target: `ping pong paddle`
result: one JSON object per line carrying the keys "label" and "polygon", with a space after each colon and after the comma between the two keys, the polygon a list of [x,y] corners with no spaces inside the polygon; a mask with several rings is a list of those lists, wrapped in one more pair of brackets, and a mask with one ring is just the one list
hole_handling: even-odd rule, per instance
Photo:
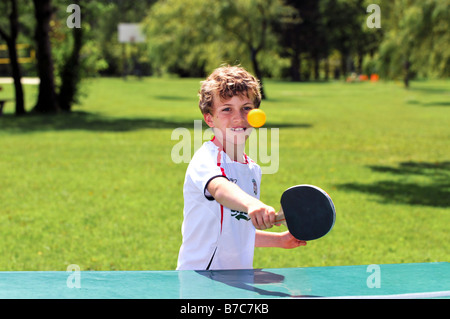
{"label": "ping pong paddle", "polygon": [[297,239],[307,241],[318,239],[327,234],[333,228],[335,221],[335,207],[329,195],[323,190],[316,186],[303,184],[291,187],[284,191],[281,197],[281,208],[276,217],[275,224],[284,224],[292,235]]}

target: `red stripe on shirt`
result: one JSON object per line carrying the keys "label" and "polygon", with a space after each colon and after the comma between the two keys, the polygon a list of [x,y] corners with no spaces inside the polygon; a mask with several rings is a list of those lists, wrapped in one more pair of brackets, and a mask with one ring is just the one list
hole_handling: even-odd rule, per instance
{"label": "red stripe on shirt", "polygon": [[[226,175],[223,167],[221,167],[221,149],[219,149],[217,159],[217,165],[220,169],[223,176],[226,177]],[[224,213],[223,209],[223,205],[220,205],[221,216],[220,223],[221,227],[220,231],[222,234],[223,222]]]}

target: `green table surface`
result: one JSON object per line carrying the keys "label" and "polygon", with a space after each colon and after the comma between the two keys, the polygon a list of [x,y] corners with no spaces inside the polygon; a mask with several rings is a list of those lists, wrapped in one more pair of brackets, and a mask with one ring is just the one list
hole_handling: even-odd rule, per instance
{"label": "green table surface", "polygon": [[450,298],[450,262],[434,263],[386,264],[372,266],[366,265],[265,269],[207,271],[6,271],[0,272],[0,298],[29,299],[148,299],[209,299],[272,298],[438,298]]}

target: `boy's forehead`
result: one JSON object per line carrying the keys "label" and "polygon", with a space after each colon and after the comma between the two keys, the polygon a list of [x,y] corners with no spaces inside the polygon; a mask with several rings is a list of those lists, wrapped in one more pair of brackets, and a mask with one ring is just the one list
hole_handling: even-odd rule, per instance
{"label": "boy's forehead", "polygon": [[218,106],[224,105],[245,104],[249,104],[247,103],[253,104],[253,101],[248,97],[246,93],[242,92],[241,94],[234,95],[231,97],[227,98],[223,98],[221,97],[217,94],[215,94],[212,105],[213,107]]}

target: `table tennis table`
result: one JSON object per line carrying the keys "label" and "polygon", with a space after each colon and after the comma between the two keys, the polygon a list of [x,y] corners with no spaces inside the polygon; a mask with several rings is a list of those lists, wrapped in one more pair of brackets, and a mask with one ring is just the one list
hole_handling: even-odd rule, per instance
{"label": "table tennis table", "polygon": [[312,267],[261,269],[234,270],[184,271],[30,271],[0,271],[0,299],[6,299],[256,299],[263,298],[267,299],[334,298],[383,298],[387,299],[394,298],[407,299],[450,298],[450,262],[438,262],[436,263],[416,263],[369,265]]}

